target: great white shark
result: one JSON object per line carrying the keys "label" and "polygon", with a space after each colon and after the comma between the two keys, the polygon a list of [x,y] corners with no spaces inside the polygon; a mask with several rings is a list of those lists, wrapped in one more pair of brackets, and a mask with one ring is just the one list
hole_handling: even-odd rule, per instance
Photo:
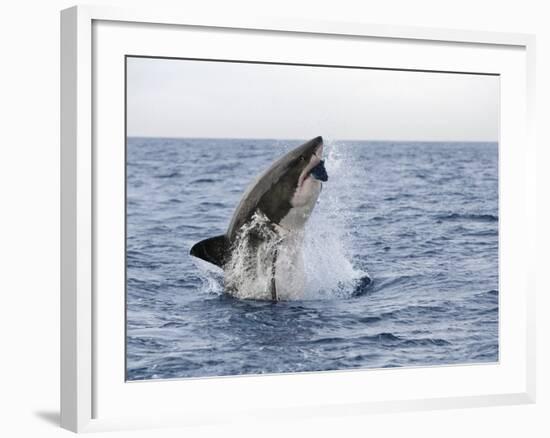
{"label": "great white shark", "polygon": [[190,250],[190,254],[224,269],[224,280],[226,292],[237,297],[276,300],[282,300],[300,296],[305,286],[305,279],[302,246],[305,225],[314,208],[322,188],[322,182],[329,180],[322,157],[323,151],[323,140],[320,136],[312,139],[290,151],[277,160],[254,180],[243,194],[225,233],[196,243]]}

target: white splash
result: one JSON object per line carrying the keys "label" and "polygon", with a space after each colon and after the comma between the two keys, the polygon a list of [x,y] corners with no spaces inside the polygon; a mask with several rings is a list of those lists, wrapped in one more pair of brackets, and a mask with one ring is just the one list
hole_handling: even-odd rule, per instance
{"label": "white splash", "polygon": [[350,204],[353,200],[351,189],[355,184],[354,178],[358,178],[359,171],[352,156],[346,153],[345,146],[332,142],[325,142],[325,166],[330,179],[323,185],[323,189],[318,202],[306,226],[306,233],[304,247],[304,252],[306,279],[305,298],[310,299],[349,297],[354,293],[358,281],[369,274],[365,271],[360,269],[353,263],[355,253],[352,240],[348,231],[353,227],[350,217]]}
{"label": "white splash", "polygon": [[235,240],[230,260],[225,267],[225,287],[233,296],[243,299],[272,299],[270,294],[273,269],[273,262],[277,253],[277,248],[280,243],[281,239],[266,216],[260,213],[255,213],[250,221],[241,228]]}

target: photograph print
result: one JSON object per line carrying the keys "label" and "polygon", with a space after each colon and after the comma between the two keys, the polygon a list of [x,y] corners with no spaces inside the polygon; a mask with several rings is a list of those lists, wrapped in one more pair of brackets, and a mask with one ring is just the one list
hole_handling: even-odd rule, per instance
{"label": "photograph print", "polygon": [[499,75],[337,66],[126,56],[126,379],[131,381],[367,369],[495,363],[499,361],[499,214],[498,193]]}

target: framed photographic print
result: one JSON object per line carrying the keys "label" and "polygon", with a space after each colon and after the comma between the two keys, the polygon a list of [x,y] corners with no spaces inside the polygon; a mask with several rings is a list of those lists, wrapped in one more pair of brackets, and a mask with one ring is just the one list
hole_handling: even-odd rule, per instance
{"label": "framed photographic print", "polygon": [[293,417],[532,402],[534,398],[534,306],[528,254],[534,241],[534,144],[531,137],[534,37],[522,35],[350,24],[205,17],[76,6],[62,13],[62,426],[75,431],[220,422],[253,416]]}

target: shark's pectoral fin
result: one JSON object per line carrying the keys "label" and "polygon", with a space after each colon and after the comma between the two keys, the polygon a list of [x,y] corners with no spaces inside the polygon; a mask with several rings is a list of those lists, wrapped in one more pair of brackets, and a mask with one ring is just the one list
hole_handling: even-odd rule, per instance
{"label": "shark's pectoral fin", "polygon": [[227,239],[225,235],[221,235],[206,239],[195,244],[190,250],[190,254],[196,257],[204,260],[222,268],[225,264],[228,247]]}

